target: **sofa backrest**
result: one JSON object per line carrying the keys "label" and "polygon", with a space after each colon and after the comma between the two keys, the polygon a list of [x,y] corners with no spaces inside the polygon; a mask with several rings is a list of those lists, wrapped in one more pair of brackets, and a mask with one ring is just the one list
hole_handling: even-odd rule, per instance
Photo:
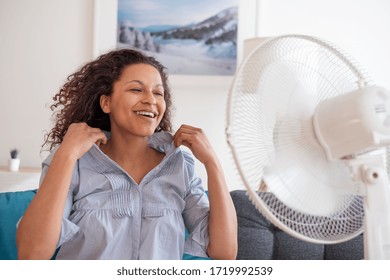
{"label": "sofa backrest", "polygon": [[266,260],[275,259],[299,259],[303,260],[308,259],[312,259],[316,260],[323,259],[339,259],[343,260],[352,259],[364,259],[364,253],[363,235],[360,235],[349,241],[332,245],[315,244],[300,240],[287,234],[276,227],[263,216],[255,207],[252,203],[244,190],[235,190],[230,193],[236,209],[238,221],[238,254],[237,259],[262,259]]}
{"label": "sofa backrest", "polygon": [[6,192],[0,193],[0,260],[11,259],[17,259],[16,238],[16,225],[20,218],[24,213],[27,207],[35,195],[37,190],[28,190],[26,191],[10,192]]}

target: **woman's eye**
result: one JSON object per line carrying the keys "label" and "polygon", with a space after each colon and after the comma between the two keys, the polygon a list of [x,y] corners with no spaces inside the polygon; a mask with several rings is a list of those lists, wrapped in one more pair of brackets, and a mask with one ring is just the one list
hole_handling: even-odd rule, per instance
{"label": "woman's eye", "polygon": [[164,93],[162,92],[158,92],[160,91],[154,93],[157,95],[164,96]]}
{"label": "woman's eye", "polygon": [[141,92],[142,90],[138,88],[134,88],[130,89],[132,92]]}

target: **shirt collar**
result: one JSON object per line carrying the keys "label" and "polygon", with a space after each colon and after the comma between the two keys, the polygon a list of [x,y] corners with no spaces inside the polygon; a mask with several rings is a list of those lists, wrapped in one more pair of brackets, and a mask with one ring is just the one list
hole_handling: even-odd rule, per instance
{"label": "shirt collar", "polygon": [[[176,148],[173,141],[173,137],[172,134],[166,131],[159,131],[161,132],[156,132],[152,135],[149,137],[148,142],[149,146],[158,151],[164,153],[168,155],[174,152]],[[110,138],[111,134],[111,132],[107,131],[103,131],[107,138],[108,139]]]}
{"label": "shirt collar", "polygon": [[149,146],[167,155],[172,153],[176,148],[173,142],[173,138],[171,134],[169,132],[163,131],[159,131],[161,132],[156,132],[151,136],[150,136],[148,140]]}

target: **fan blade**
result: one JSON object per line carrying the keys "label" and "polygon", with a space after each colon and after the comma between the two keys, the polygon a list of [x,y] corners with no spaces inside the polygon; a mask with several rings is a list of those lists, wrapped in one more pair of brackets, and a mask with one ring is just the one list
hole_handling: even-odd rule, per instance
{"label": "fan blade", "polygon": [[274,193],[280,200],[290,207],[298,211],[309,214],[321,216],[328,216],[343,209],[344,205],[344,196],[355,194],[354,183],[350,176],[347,166],[341,161],[337,161],[331,162],[327,160],[324,150],[318,142],[313,130],[312,119],[302,120],[287,115],[279,120],[275,126],[274,134],[275,157],[272,165],[265,168],[263,178],[270,192]]}

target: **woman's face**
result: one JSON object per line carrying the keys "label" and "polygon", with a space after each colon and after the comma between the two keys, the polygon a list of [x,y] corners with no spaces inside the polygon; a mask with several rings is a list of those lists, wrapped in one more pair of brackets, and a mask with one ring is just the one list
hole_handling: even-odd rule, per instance
{"label": "woman's face", "polygon": [[127,132],[139,136],[148,136],[152,135],[158,126],[162,119],[166,109],[166,105],[164,97],[164,90],[162,80],[160,74],[157,69],[150,65],[146,64],[135,64],[126,67],[123,72],[119,80],[116,81],[113,86],[113,92],[111,96],[101,96],[101,106],[104,112],[110,114],[111,132]]}

